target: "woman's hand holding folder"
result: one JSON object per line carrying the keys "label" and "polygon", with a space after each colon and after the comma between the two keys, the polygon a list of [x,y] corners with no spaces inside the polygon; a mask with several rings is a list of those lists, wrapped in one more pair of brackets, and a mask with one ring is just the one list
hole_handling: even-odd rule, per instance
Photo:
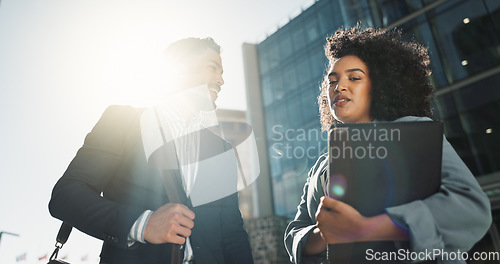
{"label": "woman's hand holding folder", "polygon": [[362,215],[354,208],[347,204],[329,197],[323,196],[316,212],[317,226],[324,241],[329,244],[337,244],[358,242],[367,241],[376,241],[389,240],[393,241],[402,240],[408,240],[409,238],[407,231],[398,227],[390,218],[386,213],[371,217],[366,217]]}

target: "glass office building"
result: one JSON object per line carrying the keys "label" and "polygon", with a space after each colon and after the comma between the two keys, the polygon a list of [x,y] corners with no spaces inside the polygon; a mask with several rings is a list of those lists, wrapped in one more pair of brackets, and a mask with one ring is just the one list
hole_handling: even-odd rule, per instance
{"label": "glass office building", "polygon": [[[431,59],[432,81],[436,89],[436,96],[433,102],[434,118],[444,122],[446,137],[477,178],[490,198],[495,222],[492,235],[498,237],[496,227],[500,221],[500,180],[500,1],[495,0],[319,0],[257,45],[244,44],[244,49],[254,49],[256,77],[256,85],[252,89],[258,87],[261,101],[257,104],[248,101],[249,112],[259,109],[262,113],[259,118],[255,117],[251,122],[261,124],[268,165],[269,181],[272,187],[273,209],[276,215],[292,218],[296,212],[308,171],[319,156],[326,151],[326,132],[321,132],[320,127],[317,97],[327,61],[324,54],[325,37],[343,26],[353,26],[360,22],[362,26],[392,28],[396,27],[402,30],[405,39],[414,40],[428,46]],[[247,80],[251,69],[246,68]],[[247,54],[245,64],[249,60]]]}

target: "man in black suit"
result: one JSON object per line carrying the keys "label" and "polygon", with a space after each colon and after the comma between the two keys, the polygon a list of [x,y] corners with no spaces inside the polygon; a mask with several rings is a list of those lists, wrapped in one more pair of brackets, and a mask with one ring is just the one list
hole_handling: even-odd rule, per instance
{"label": "man in black suit", "polygon": [[[212,199],[193,207],[189,199],[191,190],[196,191],[193,186],[197,176],[203,168],[192,161],[202,157],[207,132],[212,139],[214,135],[206,128],[202,134],[195,120],[200,120],[199,113],[206,110],[197,95],[206,94],[213,109],[219,91],[224,82],[222,78],[223,70],[219,46],[210,38],[202,39],[190,38],[175,42],[167,48],[166,56],[171,66],[168,71],[169,88],[167,98],[175,98],[156,108],[154,112],[125,106],[111,106],[104,113],[94,128],[87,136],[83,145],[53,190],[49,208],[52,215],[88,234],[104,241],[101,253],[101,263],[115,264],[142,263],[171,263],[172,244],[184,245],[181,252],[183,263],[253,263],[247,234],[243,227],[243,221],[239,210],[237,193],[227,193],[223,198]],[[148,142],[154,142],[147,124],[147,113],[154,113],[162,133],[166,133],[170,141],[162,134],[163,146],[153,153],[149,153]],[[169,189],[181,193],[182,203],[169,202]],[[164,177],[175,179],[169,184],[165,182]],[[194,87],[196,92],[185,92]],[[233,179],[228,183],[233,186]],[[164,166],[169,163],[175,166]],[[228,164],[217,164],[222,167]]]}

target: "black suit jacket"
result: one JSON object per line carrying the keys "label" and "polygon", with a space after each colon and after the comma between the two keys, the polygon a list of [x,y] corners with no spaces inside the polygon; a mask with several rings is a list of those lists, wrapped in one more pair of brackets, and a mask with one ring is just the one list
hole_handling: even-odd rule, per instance
{"label": "black suit jacket", "polygon": [[[170,263],[171,244],[145,244],[137,243],[129,248],[127,244],[128,235],[133,224],[146,209],[154,210],[169,202],[158,170],[149,166],[145,157],[140,130],[140,120],[141,110],[125,106],[111,106],[106,110],[97,124],[87,136],[83,145],[64,174],[54,187],[49,207],[51,214],[82,231],[104,241],[101,254],[101,263],[118,263],[122,264],[133,263]],[[243,227],[243,222],[238,206],[237,193],[227,197],[192,209],[196,216],[190,239],[197,264],[210,263],[253,263],[247,234]]]}

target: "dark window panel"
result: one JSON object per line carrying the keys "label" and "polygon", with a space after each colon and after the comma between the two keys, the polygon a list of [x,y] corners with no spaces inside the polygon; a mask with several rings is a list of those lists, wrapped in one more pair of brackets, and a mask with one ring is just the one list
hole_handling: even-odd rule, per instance
{"label": "dark window panel", "polygon": [[280,40],[279,44],[281,53],[280,55],[282,60],[286,60],[291,54],[292,56],[293,49],[292,40],[290,35],[288,34],[282,34]]}
{"label": "dark window panel", "polygon": [[479,107],[462,115],[462,121],[464,129],[471,139],[473,152],[477,157],[478,167],[481,169],[480,174],[487,174],[500,170],[500,163],[498,162],[500,159],[500,134],[500,118],[498,113],[500,113],[500,101],[498,101],[493,103]]}
{"label": "dark window panel", "polygon": [[434,38],[433,33],[429,24],[424,15],[420,15],[415,19],[408,22],[399,27],[403,32],[403,36],[402,36],[405,41],[416,41],[422,44],[428,48],[429,57],[431,61],[430,66],[432,73],[430,77],[433,85],[437,88],[444,87],[448,85],[449,83],[446,77],[442,63],[442,56],[438,47],[435,42]]}
{"label": "dark window panel", "polygon": [[315,16],[310,16],[312,17],[307,18],[305,23],[305,27],[307,39],[308,44],[318,40],[318,38],[320,35],[319,31],[319,27]]}
{"label": "dark window panel", "polygon": [[498,86],[500,82],[500,74],[487,78],[482,80],[468,86],[464,87],[453,93],[458,111],[462,112],[470,110],[496,101],[500,101],[500,90]]}
{"label": "dark window panel", "polygon": [[306,85],[311,82],[312,78],[310,68],[310,58],[307,56],[301,56],[297,61],[297,71],[298,83],[300,87],[304,87]]}
{"label": "dark window panel", "polygon": [[[477,72],[477,67],[482,67],[482,70],[497,65],[500,61],[493,56],[492,49],[488,48],[475,54],[467,54],[467,47],[494,47],[498,46],[497,41],[491,35],[492,22],[484,19],[488,15],[485,7],[481,1],[467,1],[451,0],[426,13],[441,57],[445,75],[450,83],[466,78],[472,73]],[[481,59],[487,62],[485,66],[479,66],[474,62]],[[471,30],[465,28],[473,28],[475,23],[481,27],[481,30]],[[471,64],[469,66],[469,60],[472,58]]]}
{"label": "dark window panel", "polygon": [[295,68],[296,67],[295,62],[293,64],[289,65],[283,69],[283,85],[285,90],[289,92],[298,88],[300,86],[299,85]]}
{"label": "dark window panel", "polygon": [[449,93],[438,97],[433,100],[435,106],[434,111],[439,117],[438,119],[445,119],[451,116],[455,116],[457,113],[457,109],[455,103],[455,102],[451,93]]}
{"label": "dark window panel", "polygon": [[305,34],[304,29],[301,24],[296,24],[296,27],[292,33],[292,39],[294,44],[294,48],[296,53],[302,51],[306,44],[306,38]]}
{"label": "dark window panel", "polygon": [[271,78],[269,76],[262,78],[262,93],[264,106],[266,106],[270,105],[273,101],[274,96],[273,95]]}

